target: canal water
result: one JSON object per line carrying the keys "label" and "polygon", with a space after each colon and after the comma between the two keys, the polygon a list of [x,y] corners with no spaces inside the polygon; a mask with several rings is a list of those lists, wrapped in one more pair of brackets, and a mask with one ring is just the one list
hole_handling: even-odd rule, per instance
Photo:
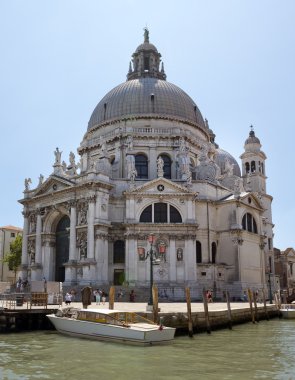
{"label": "canal water", "polygon": [[205,333],[197,334],[192,338],[184,336],[177,337],[172,344],[163,346],[143,347],[129,346],[120,344],[97,342],[61,336],[54,331],[21,333],[15,334],[0,335],[0,380],[58,379],[63,380],[113,380],[145,380],[149,379],[158,380],[165,379],[174,380],[183,379],[216,380],[231,379],[235,380],[254,379],[278,379],[291,380],[295,379],[295,321],[277,320],[263,321],[254,325],[250,323],[233,327],[233,331],[227,330],[214,331],[210,336]]}

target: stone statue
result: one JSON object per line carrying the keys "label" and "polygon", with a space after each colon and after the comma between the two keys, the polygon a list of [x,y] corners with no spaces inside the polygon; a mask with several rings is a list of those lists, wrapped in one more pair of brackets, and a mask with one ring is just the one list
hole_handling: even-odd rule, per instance
{"label": "stone statue", "polygon": [[76,175],[77,173],[77,167],[78,167],[75,162],[75,154],[72,152],[70,152],[69,157],[70,166],[69,164],[70,174],[72,175]]}
{"label": "stone statue", "polygon": [[159,156],[157,160],[157,171],[158,177],[163,177],[164,175],[164,162],[161,156]]}
{"label": "stone statue", "polygon": [[71,166],[75,166],[75,154],[72,152],[70,152],[69,157],[69,161],[71,165]]}
{"label": "stone statue", "polygon": [[137,169],[136,171],[135,167],[131,170],[130,177],[131,182],[134,182],[137,175]]}
{"label": "stone statue", "polygon": [[[135,159],[133,155],[128,155],[126,156],[127,170],[127,178],[130,179],[131,179],[132,176],[134,176],[134,171],[136,171],[135,164]],[[137,171],[136,174],[137,176]]]}
{"label": "stone statue", "polygon": [[31,178],[26,178],[24,182],[25,186],[25,191],[29,191],[30,189],[30,184],[32,183]]}
{"label": "stone statue", "polygon": [[105,141],[101,138],[101,149],[100,147],[101,155],[99,156],[103,157],[106,157],[107,155],[107,146]]}
{"label": "stone statue", "polygon": [[133,151],[133,138],[130,134],[127,138],[127,150],[131,151],[132,149]]}
{"label": "stone statue", "polygon": [[234,165],[232,162],[231,164],[228,158],[226,158],[225,163],[225,174],[226,172],[227,176],[231,176],[233,175],[233,171]]}
{"label": "stone statue", "polygon": [[54,152],[55,156],[55,165],[60,165],[61,163],[61,156],[62,152],[60,151],[59,150],[58,146]]}
{"label": "stone statue", "polygon": [[62,161],[62,168],[65,173],[67,169],[67,165],[65,161]]}
{"label": "stone statue", "polygon": [[44,178],[45,177],[41,174],[40,173],[38,187],[39,187],[43,184]]}
{"label": "stone statue", "polygon": [[149,31],[147,27],[145,27],[144,30],[144,41],[145,43],[149,43]]}

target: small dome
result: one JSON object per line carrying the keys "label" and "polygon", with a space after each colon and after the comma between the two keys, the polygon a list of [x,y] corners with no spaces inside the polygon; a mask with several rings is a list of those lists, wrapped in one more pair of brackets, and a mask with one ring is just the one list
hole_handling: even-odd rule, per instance
{"label": "small dome", "polygon": [[190,122],[206,130],[203,118],[197,106],[191,98],[181,89],[173,84],[161,79],[147,77],[144,78],[129,80],[119,85],[110,91],[97,105],[92,114],[88,124],[88,130],[101,124],[112,121],[135,117],[147,117],[160,118],[164,117],[182,121]]}
{"label": "small dome", "polygon": [[152,44],[148,42],[144,42],[146,43],[141,44],[137,47],[136,52],[137,53],[141,51],[152,51],[150,50],[157,52],[158,52],[157,48]]}
{"label": "small dome", "polygon": [[224,150],[217,147],[214,160],[221,170],[221,174],[223,174],[225,170],[225,165],[227,159],[231,165],[232,163],[233,165],[233,174],[239,177],[241,177],[241,173],[240,168],[237,162],[233,156]]}
{"label": "small dome", "polygon": [[249,137],[246,139],[245,144],[245,145],[250,144],[260,144],[260,140],[255,136],[255,134],[254,130],[251,130],[249,134]]}

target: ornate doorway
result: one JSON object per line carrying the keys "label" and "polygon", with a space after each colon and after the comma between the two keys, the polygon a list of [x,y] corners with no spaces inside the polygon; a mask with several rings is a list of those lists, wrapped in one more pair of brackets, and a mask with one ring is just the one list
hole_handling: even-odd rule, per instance
{"label": "ornate doorway", "polygon": [[56,229],[56,251],[55,274],[55,281],[64,282],[65,278],[65,267],[62,265],[69,260],[69,234],[70,220],[68,216],[64,216],[59,222]]}

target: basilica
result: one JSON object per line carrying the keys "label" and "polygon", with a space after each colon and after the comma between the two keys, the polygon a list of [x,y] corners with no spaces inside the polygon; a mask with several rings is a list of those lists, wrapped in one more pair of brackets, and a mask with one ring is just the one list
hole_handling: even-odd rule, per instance
{"label": "basilica", "polygon": [[64,286],[80,286],[89,285],[103,287],[122,284],[139,289],[149,289],[151,274],[161,293],[171,300],[182,298],[185,286],[189,286],[193,297],[201,297],[202,289],[212,289],[215,297],[221,297],[225,290],[239,298],[247,288],[256,289],[266,288],[269,274],[274,273],[273,246],[272,197],[266,192],[266,155],[261,149],[261,144],[252,127],[241,149],[241,167],[232,155],[217,145],[214,133],[191,97],[179,87],[167,81],[161,55],[149,39],[149,31],[145,28],[143,41],[132,55],[126,81],[109,91],[98,103],[91,116],[82,141],[75,154],[71,151],[68,160],[62,157],[62,149],[56,148],[54,152],[53,172],[47,179],[40,175],[37,186],[33,187],[31,179],[26,179],[23,199],[19,201],[23,206],[24,226],[21,270],[23,278],[63,282]]}

